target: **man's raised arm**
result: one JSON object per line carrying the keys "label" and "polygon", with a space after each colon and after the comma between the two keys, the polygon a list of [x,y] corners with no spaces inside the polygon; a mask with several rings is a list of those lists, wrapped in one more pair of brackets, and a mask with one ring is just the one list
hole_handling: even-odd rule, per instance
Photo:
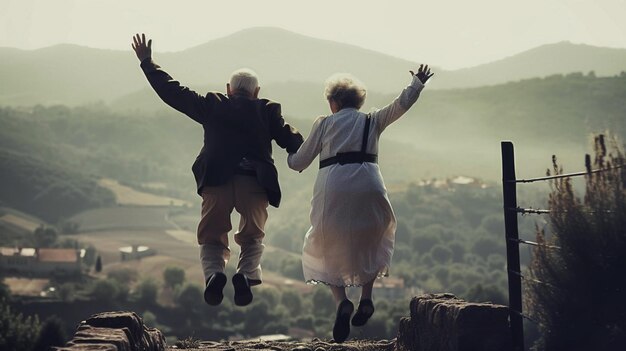
{"label": "man's raised arm", "polygon": [[187,87],[183,86],[164,71],[157,64],[152,61],[151,39],[146,42],[145,34],[136,34],[131,45],[141,63],[141,67],[145,74],[150,84],[161,99],[170,106],[188,116],[199,123],[203,123],[208,108],[206,99]]}

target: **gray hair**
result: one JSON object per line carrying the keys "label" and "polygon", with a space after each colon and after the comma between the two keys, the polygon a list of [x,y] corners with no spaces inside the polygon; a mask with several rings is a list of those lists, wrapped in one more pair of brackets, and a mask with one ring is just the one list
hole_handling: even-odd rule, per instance
{"label": "gray hair", "polygon": [[335,101],[341,108],[352,107],[358,109],[362,106],[365,101],[366,95],[366,88],[364,84],[352,75],[345,73],[338,73],[333,75],[326,80],[325,95],[326,99]]}
{"label": "gray hair", "polygon": [[258,81],[258,77],[256,73],[252,70],[247,68],[242,68],[233,72],[231,76],[229,84],[232,92],[236,91],[245,92],[250,94],[254,94],[255,90],[259,86]]}

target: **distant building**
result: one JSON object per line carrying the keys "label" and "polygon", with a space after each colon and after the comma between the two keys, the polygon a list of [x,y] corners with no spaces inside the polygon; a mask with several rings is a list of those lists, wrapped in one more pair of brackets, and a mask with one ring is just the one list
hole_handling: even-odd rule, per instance
{"label": "distant building", "polygon": [[77,275],[81,274],[82,269],[81,260],[82,255],[81,250],[71,249],[47,248],[36,249],[34,248],[14,248],[0,247],[0,271],[7,275],[24,276],[50,276]]}
{"label": "distant building", "polygon": [[121,261],[136,260],[141,259],[141,258],[157,254],[155,250],[146,246],[133,245],[131,246],[123,247],[119,248],[121,256]]}
{"label": "distant building", "polygon": [[374,285],[374,289],[376,296],[382,297],[390,300],[399,299],[406,297],[407,291],[405,288],[404,279],[400,278],[390,277],[375,280]]}

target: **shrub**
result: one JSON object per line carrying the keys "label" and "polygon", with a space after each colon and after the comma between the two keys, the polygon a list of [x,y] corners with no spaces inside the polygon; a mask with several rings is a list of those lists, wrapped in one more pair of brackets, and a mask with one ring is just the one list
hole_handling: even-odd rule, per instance
{"label": "shrub", "polygon": [[[623,154],[614,141],[609,154],[602,135],[595,139],[595,158],[592,164],[590,156],[586,157],[587,170],[600,169],[599,173],[587,173],[585,180],[585,194],[582,200],[575,193],[572,181],[568,178],[557,179],[551,182],[552,189],[549,200],[551,230],[549,235],[542,230],[537,232],[537,242],[561,249],[544,246],[535,249],[531,269],[531,277],[546,284],[530,284],[529,295],[532,314],[540,323],[543,334],[537,345],[541,350],[626,350],[626,290],[626,281],[623,277],[626,270],[626,172]],[[553,174],[562,174],[563,170],[553,157]]]}
{"label": "shrub", "polygon": [[39,321],[37,316],[33,317],[25,317],[21,314],[15,314],[4,299],[0,303],[0,350],[27,351],[33,350],[33,347],[39,333],[40,327]]}
{"label": "shrub", "polygon": [[158,284],[152,279],[145,279],[138,284],[136,292],[138,301],[139,301],[147,305],[155,305],[158,293]]}
{"label": "shrub", "polygon": [[183,284],[185,280],[185,272],[182,268],[175,266],[165,267],[165,269],[163,272],[163,276],[165,285],[169,287],[174,288]]}
{"label": "shrub", "polygon": [[116,281],[109,279],[95,281],[92,286],[89,294],[93,300],[104,302],[110,302],[115,301],[118,295],[120,290],[119,285]]}
{"label": "shrub", "polygon": [[55,346],[64,346],[67,340],[64,323],[61,319],[56,316],[53,316],[46,319],[42,325],[41,330],[37,339],[35,343],[34,350],[49,350]]}

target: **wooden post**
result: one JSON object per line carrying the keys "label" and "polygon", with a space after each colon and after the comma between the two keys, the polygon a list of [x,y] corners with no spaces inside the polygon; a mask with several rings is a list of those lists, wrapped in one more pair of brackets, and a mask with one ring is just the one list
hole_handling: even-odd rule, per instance
{"label": "wooden post", "polygon": [[521,276],[515,272],[520,272],[519,238],[518,227],[516,191],[516,181],[513,143],[509,141],[501,141],[502,163],[503,200],[504,208],[505,236],[507,253],[507,261],[510,319],[514,351],[524,351],[524,334],[523,330],[522,305]]}

